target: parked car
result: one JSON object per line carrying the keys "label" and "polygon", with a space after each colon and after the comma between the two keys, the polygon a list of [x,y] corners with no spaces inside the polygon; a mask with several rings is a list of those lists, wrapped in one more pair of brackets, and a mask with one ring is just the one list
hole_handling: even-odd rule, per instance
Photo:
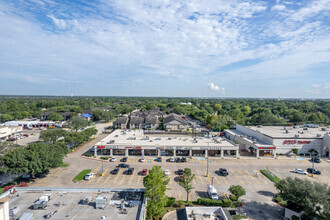
{"label": "parked car", "polygon": [[183,175],[184,171],[183,169],[178,169],[177,174],[179,175]]}
{"label": "parked car", "polygon": [[119,170],[118,168],[115,168],[111,173],[115,175],[118,174]]}
{"label": "parked car", "polygon": [[93,146],[92,149],[91,147],[89,151],[94,153],[95,152],[95,148]]}
{"label": "parked car", "polygon": [[305,170],[299,169],[294,169],[293,172],[296,173],[306,175],[308,174]]}
{"label": "parked car", "polygon": [[178,180],[178,181],[182,182],[180,181],[183,181],[184,176],[183,175],[179,175]]}
{"label": "parked car", "polygon": [[141,175],[145,175],[143,176],[147,175],[147,169],[143,169],[141,172]]}
{"label": "parked car", "polygon": [[162,162],[162,157],[158,157],[156,160],[156,161],[161,162]]}
{"label": "parked car", "polygon": [[144,163],[145,162],[145,158],[141,158],[140,161],[140,162]]}
{"label": "parked car", "polygon": [[131,166],[128,164],[120,164],[116,167],[121,168],[129,168]]}
{"label": "parked car", "polygon": [[127,159],[129,158],[125,157],[123,158],[122,158],[121,162],[127,162]]}
{"label": "parked car", "polygon": [[228,171],[224,168],[220,168],[219,171],[219,173],[223,176],[228,176],[229,175]]}
{"label": "parked car", "polygon": [[23,136],[28,137],[30,136],[27,134],[23,134]]}
{"label": "parked car", "polygon": [[320,158],[313,158],[309,161],[316,163],[321,163],[321,162]]}
{"label": "parked car", "polygon": [[93,178],[94,174],[95,173],[89,173],[83,178],[86,180],[91,180]]}
{"label": "parked car", "polygon": [[187,162],[186,157],[182,157],[181,162]]}
{"label": "parked car", "polygon": [[177,164],[178,163],[182,162],[181,161],[181,160],[178,156],[176,159]]}
{"label": "parked car", "polygon": [[171,162],[175,162],[175,158],[174,157],[170,157],[169,161]]}
{"label": "parked car", "polygon": [[308,167],[307,172],[312,174],[321,175],[321,171],[311,168],[309,168]]}
{"label": "parked car", "polygon": [[129,168],[127,171],[127,175],[132,175],[134,171],[134,168]]}
{"label": "parked car", "polygon": [[118,159],[116,157],[112,157],[110,160],[110,162],[114,162]]}
{"label": "parked car", "polygon": [[170,172],[169,169],[165,169],[164,172],[165,175],[168,176],[169,176]]}

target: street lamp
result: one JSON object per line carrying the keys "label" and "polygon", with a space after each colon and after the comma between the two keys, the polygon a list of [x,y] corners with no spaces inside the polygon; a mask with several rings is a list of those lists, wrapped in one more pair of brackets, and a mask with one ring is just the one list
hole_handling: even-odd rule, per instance
{"label": "street lamp", "polygon": [[312,157],[312,172],[311,177],[314,177],[314,156],[313,158],[314,154],[315,148],[314,150],[315,146],[315,143],[313,143],[313,148],[312,155],[311,159]]}
{"label": "street lamp", "polygon": [[[209,177],[209,168],[208,170],[209,166],[209,155],[207,155],[207,172],[206,177]],[[208,152],[209,146],[209,142],[206,143],[208,143],[208,147],[206,151],[205,152],[205,153]]]}

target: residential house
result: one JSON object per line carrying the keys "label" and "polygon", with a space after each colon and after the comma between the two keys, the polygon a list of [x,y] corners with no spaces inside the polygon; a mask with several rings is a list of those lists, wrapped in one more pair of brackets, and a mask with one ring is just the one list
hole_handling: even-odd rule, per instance
{"label": "residential house", "polygon": [[164,127],[166,131],[185,131],[189,128],[188,124],[181,116],[174,113],[172,113],[170,114],[164,118],[163,123],[163,127]]}
{"label": "residential house", "polygon": [[131,116],[129,122],[129,128],[132,129],[142,129],[144,126],[144,118],[139,116]]}
{"label": "residential house", "polygon": [[147,129],[155,130],[155,129],[159,128],[159,125],[158,116],[156,116],[150,115],[146,117],[144,123],[144,128]]}
{"label": "residential house", "polygon": [[81,114],[82,117],[88,121],[90,121],[92,119],[92,115],[88,113],[83,113],[85,114]]}
{"label": "residential house", "polygon": [[117,117],[117,118],[113,123],[113,127],[119,129],[126,129],[128,124],[129,118],[126,116],[119,116],[121,117]]}

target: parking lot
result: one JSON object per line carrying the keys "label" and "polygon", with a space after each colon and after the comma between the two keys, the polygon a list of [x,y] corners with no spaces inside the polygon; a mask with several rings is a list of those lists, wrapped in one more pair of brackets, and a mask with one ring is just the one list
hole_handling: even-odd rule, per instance
{"label": "parking lot", "polygon": [[[124,174],[127,168],[120,168],[118,174],[114,175],[110,172],[120,164],[120,157],[114,162],[105,161],[103,162],[89,158],[78,158],[81,162],[79,166],[70,166],[66,168],[59,168],[51,171],[46,178],[39,179],[31,186],[51,186],[94,187],[107,188],[105,187],[120,188],[143,188],[143,176],[139,174],[144,169],[151,169],[153,165],[158,165],[165,169],[170,169],[170,181],[168,185],[167,195],[180,199],[186,199],[186,192],[181,188],[177,182],[177,176],[175,173],[178,169],[191,168],[196,177],[193,183],[194,189],[190,195],[190,200],[195,200],[199,197],[207,197],[206,192],[206,186],[213,183],[217,189],[220,196],[228,193],[229,186],[234,185],[241,185],[245,187],[247,192],[245,200],[264,201],[271,201],[271,197],[276,191],[272,182],[259,172],[260,169],[268,169],[281,178],[290,176],[293,177],[306,178],[311,180],[329,184],[330,171],[328,162],[323,161],[319,164],[314,164],[315,168],[321,170],[322,175],[314,177],[296,174],[289,171],[295,168],[300,168],[305,169],[312,167],[312,163],[305,159],[299,158],[283,159],[256,159],[252,158],[244,159],[217,159],[209,160],[208,172],[210,177],[206,177],[207,171],[207,160],[204,158],[198,158],[188,159],[188,163],[171,163],[167,161],[169,158],[163,158],[162,163],[158,162],[152,157],[146,157],[145,163],[139,162],[139,157],[130,157],[126,163],[135,169],[133,175]],[[73,177],[79,173],[82,169],[91,169],[96,174],[90,181],[81,181],[77,183],[72,182]],[[226,168],[230,174],[226,177],[219,175],[218,170],[222,167]],[[104,176],[98,175],[100,170],[104,170]]]}

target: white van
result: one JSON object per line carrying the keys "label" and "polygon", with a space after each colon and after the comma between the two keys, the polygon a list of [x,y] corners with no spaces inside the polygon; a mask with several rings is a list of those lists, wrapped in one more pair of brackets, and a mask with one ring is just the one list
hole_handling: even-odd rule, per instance
{"label": "white van", "polygon": [[217,191],[213,185],[208,185],[207,188],[207,192],[209,196],[212,200],[218,200],[218,195]]}

